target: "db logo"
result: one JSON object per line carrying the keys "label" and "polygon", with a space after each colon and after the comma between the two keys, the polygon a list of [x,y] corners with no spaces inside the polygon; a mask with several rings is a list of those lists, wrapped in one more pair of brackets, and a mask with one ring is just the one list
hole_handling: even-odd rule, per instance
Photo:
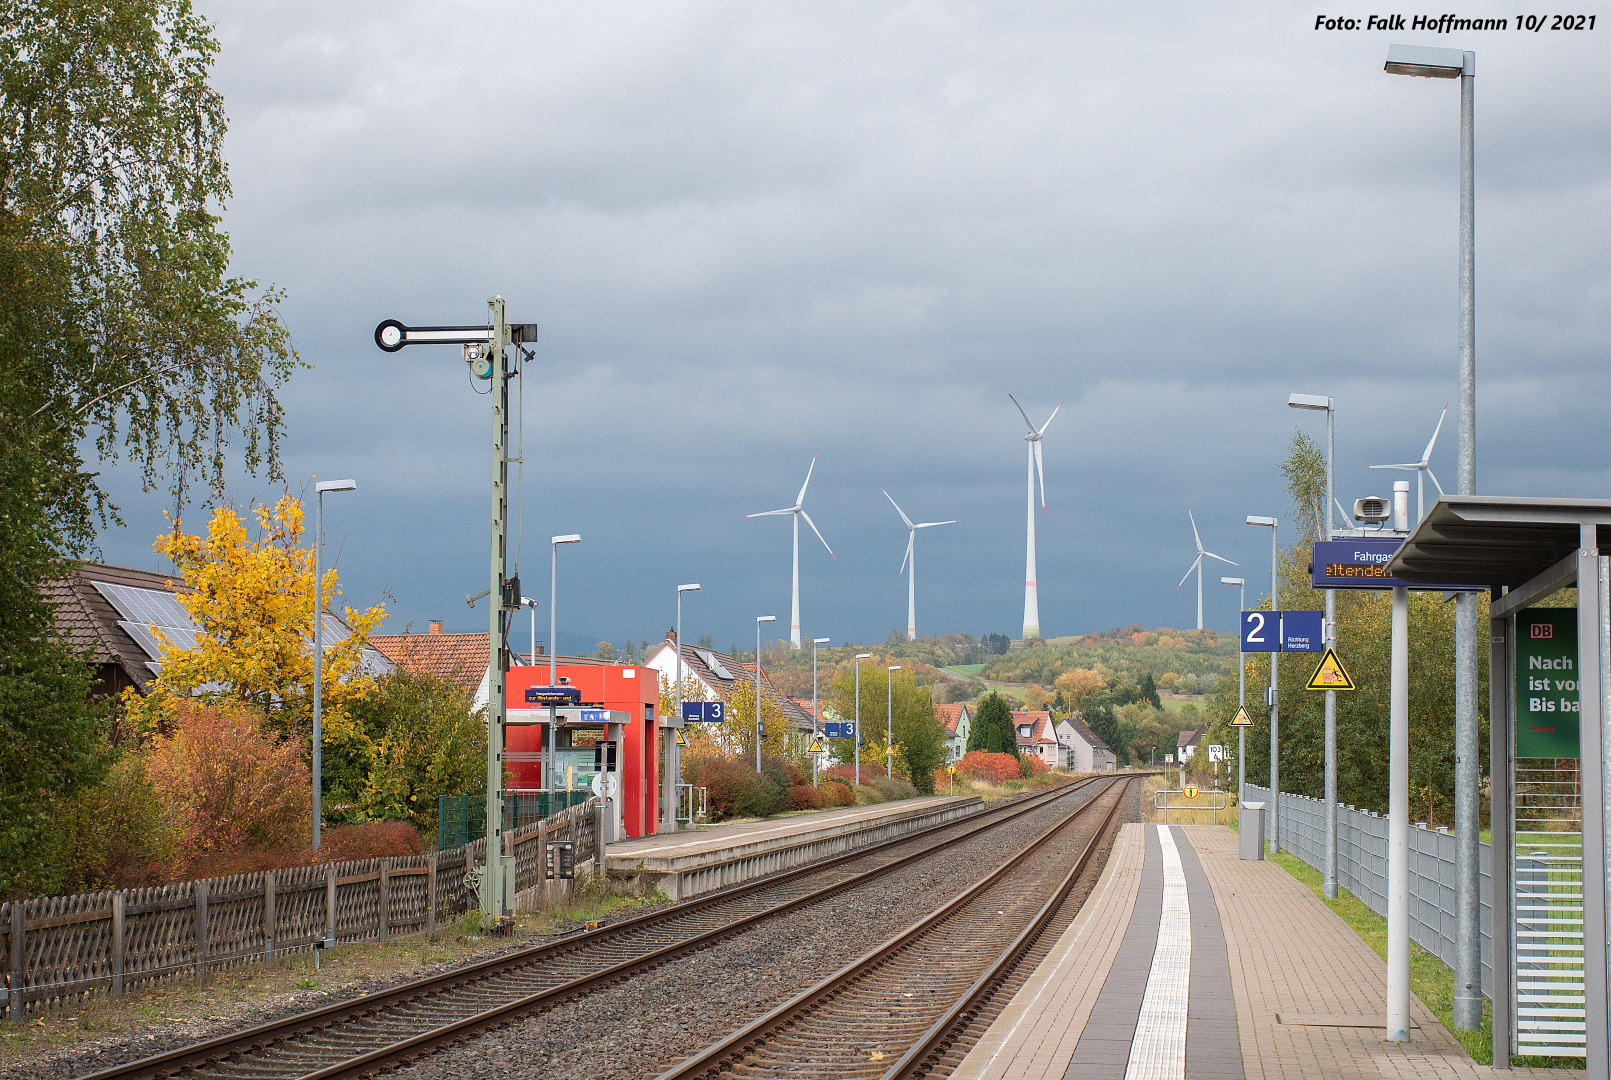
{"label": "db logo", "polygon": [[1530,638],[1534,640],[1547,640],[1553,638],[1554,631],[1554,627],[1553,623],[1534,623],[1530,625]]}

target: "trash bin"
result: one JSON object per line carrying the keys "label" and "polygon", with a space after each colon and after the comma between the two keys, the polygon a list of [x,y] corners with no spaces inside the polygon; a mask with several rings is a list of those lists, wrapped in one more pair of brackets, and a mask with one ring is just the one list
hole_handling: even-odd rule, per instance
{"label": "trash bin", "polygon": [[1265,803],[1250,801],[1242,804],[1239,809],[1240,849],[1240,859],[1245,860],[1263,860],[1265,856],[1264,810]]}

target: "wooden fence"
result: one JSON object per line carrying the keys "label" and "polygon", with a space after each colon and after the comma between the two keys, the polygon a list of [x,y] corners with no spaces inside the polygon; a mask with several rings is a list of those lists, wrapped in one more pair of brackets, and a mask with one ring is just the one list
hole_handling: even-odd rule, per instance
{"label": "wooden fence", "polygon": [[[25,899],[0,903],[0,1001],[11,1021],[101,991],[118,997],[127,989],[178,975],[194,977],[248,963],[271,963],[284,954],[434,931],[437,921],[451,919],[468,910],[471,900],[466,871],[484,863],[484,839],[457,848],[422,856],[383,858],[251,873],[139,889]],[[602,870],[602,833],[597,805],[589,802],[504,835],[504,854],[514,856],[517,893],[546,881],[549,844],[570,842],[578,865],[591,859]]]}

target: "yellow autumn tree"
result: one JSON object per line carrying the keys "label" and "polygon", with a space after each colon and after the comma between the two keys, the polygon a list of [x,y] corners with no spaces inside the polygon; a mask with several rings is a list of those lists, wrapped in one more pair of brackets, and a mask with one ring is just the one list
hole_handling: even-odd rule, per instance
{"label": "yellow autumn tree", "polygon": [[[259,528],[254,538],[235,508],[224,506],[214,511],[205,536],[185,534],[177,525],[154,542],[154,551],[169,558],[179,570],[186,588],[176,597],[200,629],[192,646],[184,648],[163,638],[162,669],[144,697],[126,689],[123,702],[129,718],[142,733],[160,729],[183,700],[243,702],[264,716],[271,730],[305,743],[311,739],[313,666],[312,643],[314,552],[299,545],[305,524],[301,502],[287,493],[273,508],[259,504],[252,509]],[[363,642],[387,614],[383,603],[362,611],[343,608],[351,634],[336,643],[325,633],[322,721],[326,742],[339,746],[364,742],[363,728],[352,720],[350,706],[373,689],[374,683],[361,667]],[[325,570],[320,590],[323,610],[339,595],[337,571]]]}

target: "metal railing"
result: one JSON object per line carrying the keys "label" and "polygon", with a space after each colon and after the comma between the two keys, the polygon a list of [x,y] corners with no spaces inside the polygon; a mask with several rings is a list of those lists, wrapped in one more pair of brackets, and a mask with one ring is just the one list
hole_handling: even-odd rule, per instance
{"label": "metal railing", "polygon": [[[1411,939],[1453,969],[1455,964],[1456,894],[1456,839],[1445,828],[1431,830],[1419,822],[1409,832],[1409,914]],[[1381,917],[1387,916],[1387,873],[1388,821],[1386,816],[1339,805],[1337,833],[1337,881]],[[1279,805],[1280,847],[1319,871],[1325,864],[1325,801],[1282,792]],[[1490,929],[1491,848],[1483,842],[1478,850],[1479,872],[1480,986],[1485,997],[1492,989],[1492,945]],[[1246,785],[1246,800],[1269,802],[1270,790],[1250,783]]]}

